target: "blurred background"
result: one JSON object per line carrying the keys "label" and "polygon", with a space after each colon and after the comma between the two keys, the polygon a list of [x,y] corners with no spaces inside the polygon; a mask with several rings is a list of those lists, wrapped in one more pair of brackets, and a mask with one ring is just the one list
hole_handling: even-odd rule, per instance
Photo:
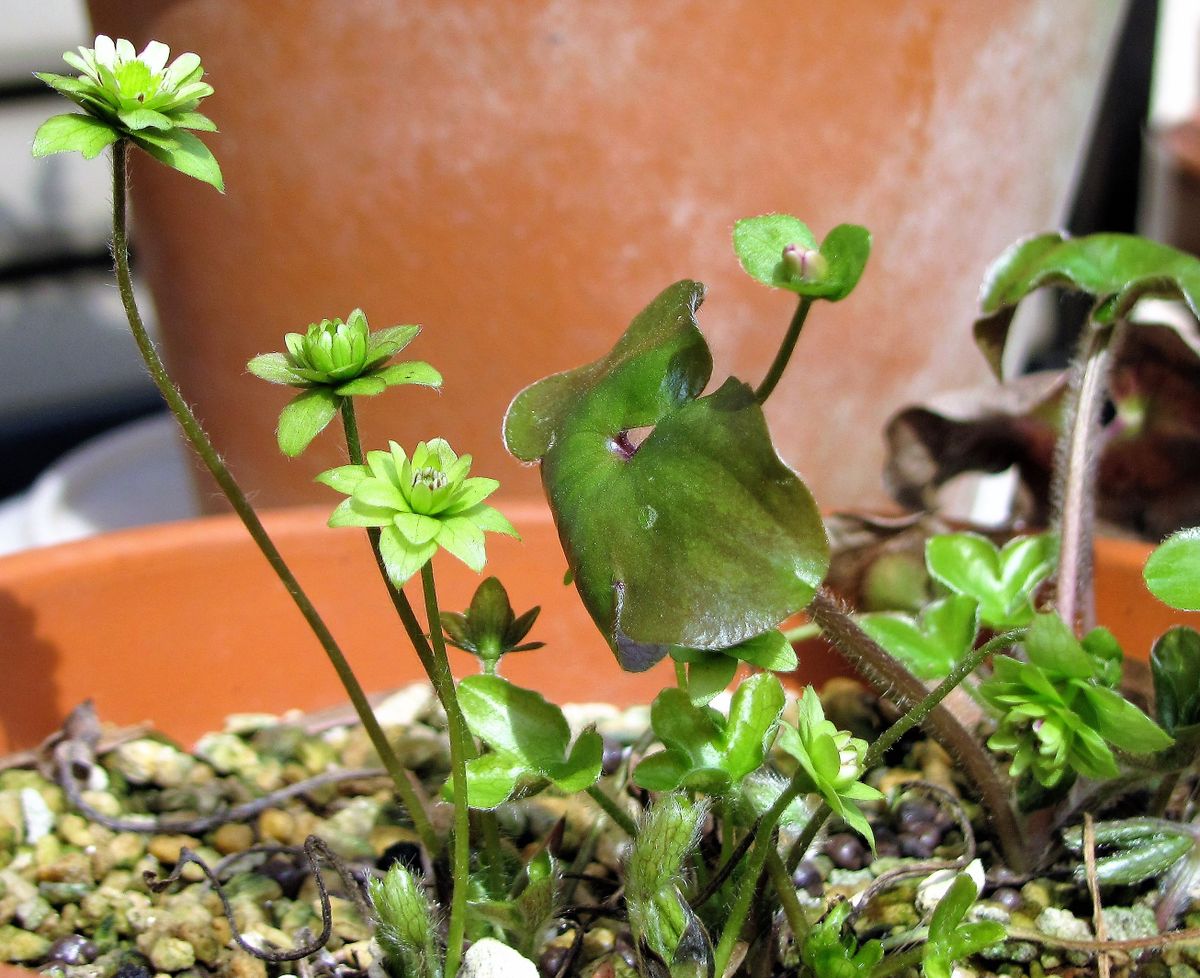
{"label": "blurred background", "polygon": [[[1016,235],[1057,226],[1076,232],[1134,229],[1190,249],[1200,248],[1200,141],[1194,120],[1200,77],[1200,4],[1195,0],[966,4],[898,1],[896,21],[881,25],[870,3],[834,4],[841,26],[820,24],[821,3],[772,29],[788,5],[759,4],[759,20],[724,32],[720,16],[685,32],[659,12],[634,36],[616,4],[605,20],[586,22],[566,4],[548,4],[529,23],[501,24],[485,5],[465,3],[456,18],[396,14],[397,4],[165,2],[95,2],[99,24],[114,34],[140,11],[153,37],[202,54],[217,93],[204,107],[223,129],[208,141],[224,165],[229,189],[224,198],[168,172],[134,171],[135,268],[145,276],[143,309],[182,326],[198,346],[186,365],[179,340],[166,342],[189,396],[247,486],[266,504],[310,501],[310,474],[339,460],[336,445],[318,449],[310,463],[278,464],[270,432],[287,395],[238,373],[248,356],[281,347],[282,333],[363,305],[374,327],[424,321],[428,332],[409,351],[447,374],[446,394],[400,392],[400,416],[368,417],[367,430],[408,441],[436,433],[412,413],[427,410],[460,450],[473,451],[515,496],[537,492],[536,476],[504,458],[497,436],[503,405],[525,383],[603,354],[635,312],[672,279],[692,274],[714,287],[701,319],[718,359],[715,375],[760,376],[792,310],[739,277],[726,241],[736,216],[783,209],[809,220],[819,237],[840,220],[868,224],[877,244],[861,290],[803,345],[794,386],[767,410],[782,452],[826,506],[880,503],[881,422],[905,401],[986,377],[970,346],[971,301],[987,260]],[[128,336],[109,266],[109,168],[69,154],[35,162],[28,152],[35,128],[65,105],[30,73],[63,70],[61,52],[92,41],[87,9],[77,0],[8,3],[0,55],[0,553],[218,508],[210,492],[190,489],[188,468]],[[1017,369],[1061,363],[1073,311],[1050,301],[1026,321]],[[833,66],[816,67],[752,43],[789,34],[842,52]],[[611,201],[581,168],[592,157],[626,183],[642,181],[653,198]],[[750,81],[741,70],[664,74],[692,57],[765,63],[767,78]],[[187,249],[165,237],[172,220],[215,276],[170,279]],[[237,108],[271,81],[298,121],[283,126],[275,110]],[[331,196],[329,183],[361,183],[374,173],[378,196],[349,207]],[[373,29],[372,10],[381,36],[410,38],[390,63],[361,47]],[[277,181],[294,195],[273,212],[255,211],[249,197]],[[223,32],[255,40],[258,62],[225,51]],[[224,422],[216,415],[229,383],[251,391]],[[828,366],[854,328],[865,344],[861,357]],[[211,380],[196,367],[205,342],[225,373]],[[366,66],[375,75],[330,81],[338,61]],[[280,148],[272,159],[251,144],[251,130],[268,133]],[[842,427],[823,442],[812,434],[816,415]],[[441,69],[463,87],[418,88]],[[274,232],[308,255],[263,259],[281,250]],[[230,278],[241,265],[257,271],[262,288]],[[306,41],[282,41],[283,23],[310,31]],[[461,127],[479,160],[453,148]],[[550,81],[529,81],[526,62],[549,72]],[[315,10],[335,11],[333,26],[317,27]],[[838,395],[866,403],[846,417]],[[940,340],[933,319],[954,330],[954,341]],[[232,231],[248,232],[249,245],[228,245]],[[865,91],[848,92],[841,66]],[[501,28],[518,29],[508,49]],[[563,224],[564,242],[546,237]]]}

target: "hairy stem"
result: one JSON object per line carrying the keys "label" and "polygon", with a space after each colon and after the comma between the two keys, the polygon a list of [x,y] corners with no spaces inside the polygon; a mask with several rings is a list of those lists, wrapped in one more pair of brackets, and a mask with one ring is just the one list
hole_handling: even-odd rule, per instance
{"label": "hairy stem", "polygon": [[755,397],[759,404],[764,403],[778,384],[790,360],[812,303],[809,297],[801,297],[783,340],[769,369],[763,380],[755,391]]}
{"label": "hairy stem", "polygon": [[714,957],[714,975],[724,975],[737,940],[744,924],[769,854],[776,848],[775,829],[779,818],[789,805],[801,793],[801,782],[804,775],[802,769],[790,782],[771,807],[760,819],[756,828],[755,841],[733,905],[726,919]]}
{"label": "hairy stem", "polygon": [[877,764],[889,748],[910,729],[922,723],[938,743],[957,759],[976,786],[1009,868],[1018,873],[1028,872],[1030,859],[1020,821],[1014,807],[1006,779],[1001,776],[985,746],[968,730],[942,702],[987,656],[1018,641],[1022,632],[1004,633],[966,655],[932,691],[874,641],[857,624],[827,592],[821,590],[807,609],[813,621],[820,625],[825,635],[878,690],[894,700],[906,713],[869,748],[863,766]]}
{"label": "hairy stem", "polygon": [[329,659],[373,745],[407,809],[424,844],[433,851],[436,838],[406,772],[379,725],[362,688],[335,639],[264,528],[258,516],[169,375],[150,338],[136,304],[130,269],[127,232],[128,140],[120,139],[113,146],[113,255],[119,292],[134,340],[153,382],[194,450],[205,465],[308,624]]}
{"label": "hairy stem", "polygon": [[1105,327],[1088,322],[1072,369],[1070,391],[1056,457],[1053,498],[1055,510],[1054,522],[1059,538],[1060,553],[1056,589],[1056,603],[1060,616],[1081,635],[1095,626],[1094,596],[1092,584],[1095,511],[1095,483],[1100,451],[1096,443],[1101,413],[1106,397],[1112,346],[1121,324]]}
{"label": "hairy stem", "polygon": [[767,854],[766,869],[779,899],[796,944],[802,944],[808,933],[808,924],[802,907],[796,893],[796,888],[777,851],[772,850]]}
{"label": "hairy stem", "polygon": [[448,927],[445,978],[455,978],[460,960],[465,929],[470,863],[470,831],[466,776],[466,759],[474,753],[470,734],[458,703],[440,624],[440,619],[432,561],[427,561],[421,570],[426,612],[433,649],[435,671],[431,679],[446,712],[450,745],[452,778],[451,787],[454,812],[453,889]]}

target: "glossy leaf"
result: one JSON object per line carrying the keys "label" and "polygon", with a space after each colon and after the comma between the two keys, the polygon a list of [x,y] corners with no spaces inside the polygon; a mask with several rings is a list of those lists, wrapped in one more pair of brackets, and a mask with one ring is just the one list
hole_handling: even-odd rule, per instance
{"label": "glossy leaf", "polygon": [[964,873],[957,876],[935,908],[929,924],[929,935],[922,954],[922,971],[925,978],[951,978],[956,963],[1003,940],[1006,935],[1006,928],[996,921],[962,922],[978,895],[977,886],[968,874]]}
{"label": "glossy leaf", "polygon": [[963,595],[952,595],[931,603],[916,617],[892,613],[871,613],[859,616],[859,624],[872,639],[911,670],[921,680],[943,679],[964,654],[972,648],[978,629],[978,605],[974,598]]}
{"label": "glossy leaf", "polygon": [[737,670],[737,660],[723,653],[701,653],[699,658],[689,663],[687,667],[687,692],[692,702],[698,706],[707,705],[715,696],[724,691],[733,680]]}
{"label": "glossy leaf", "polygon": [[1181,728],[1200,724],[1200,634],[1190,628],[1179,626],[1169,630],[1154,643],[1150,659],[1154,687],[1156,712],[1159,721],[1168,732],[1172,733]]}
{"label": "glossy leaf", "polygon": [[1037,587],[1053,572],[1057,557],[1056,539],[1049,535],[1016,537],[1000,549],[983,536],[971,532],[934,536],[926,545],[926,562],[931,576],[954,592],[974,598],[979,604],[980,623],[996,631],[1027,625],[1034,615],[1032,600]]}
{"label": "glossy leaf", "polygon": [[1047,674],[1056,677],[1087,680],[1092,678],[1097,671],[1096,665],[1077,639],[1069,626],[1053,613],[1037,614],[1030,625],[1024,644],[1029,661]]}
{"label": "glossy leaf", "polygon": [[[1118,821],[1097,822],[1094,827],[1096,847],[1099,851],[1096,863],[1097,878],[1103,885],[1134,885],[1162,876],[1180,859],[1192,852],[1196,844],[1191,834],[1182,828],[1176,831],[1165,820],[1148,818],[1131,818]],[[1081,827],[1073,827],[1063,833],[1064,842],[1070,850],[1078,854],[1083,853],[1083,835]],[[1083,879],[1085,871],[1083,865],[1076,869],[1077,878]]]}
{"label": "glossy leaf", "polygon": [[[735,251],[744,269],[756,280],[769,286],[785,289],[810,298],[837,302],[853,292],[870,256],[871,234],[861,226],[845,224],[835,227],[818,248],[814,236],[804,223],[789,215],[771,214],[739,220],[735,225],[733,237]],[[808,254],[819,253],[819,267],[804,274],[784,255],[789,246]]]}
{"label": "glossy leaf", "polygon": [[1144,578],[1150,591],[1164,603],[1180,610],[1200,611],[1200,528],[1190,528],[1175,533],[1154,550],[1144,569]]}
{"label": "glossy leaf", "polygon": [[[699,397],[711,374],[711,356],[694,318],[704,290],[698,283],[684,281],[668,288],[639,315],[609,354],[593,364],[540,381],[518,395],[505,418],[505,439],[509,450],[521,460],[542,462],[542,477],[575,582],[587,609],[627,670],[643,670],[662,658],[673,644],[698,649],[725,649],[763,633],[809,602],[828,566],[828,548],[819,512],[805,485],[775,454],[761,409],[748,386],[731,379],[709,396]],[[654,425],[651,434],[636,448],[627,440],[629,430]]]}
{"label": "glossy leaf", "polygon": [[1147,754],[1166,749],[1173,743],[1173,739],[1132,703],[1116,692],[1104,687],[1090,685],[1083,688],[1083,699],[1091,709],[1090,717],[1081,707],[1081,715],[1097,733],[1112,745],[1133,754]]}
{"label": "glossy leaf", "polygon": [[988,270],[981,292],[980,315],[975,324],[975,339],[998,377],[1004,348],[1017,305],[1028,293],[1045,286],[1063,286],[1090,294],[1099,301],[1094,318],[1102,324],[1125,315],[1139,298],[1150,296],[1183,299],[1194,314],[1200,315],[1200,260],[1168,246],[1131,235],[1104,233],[1070,239],[1059,233],[1048,233],[1018,241],[1001,255]]}

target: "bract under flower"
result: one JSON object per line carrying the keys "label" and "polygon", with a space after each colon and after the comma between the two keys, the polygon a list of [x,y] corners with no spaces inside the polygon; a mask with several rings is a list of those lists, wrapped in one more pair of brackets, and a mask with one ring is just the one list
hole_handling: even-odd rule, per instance
{"label": "bract under flower", "polygon": [[380,550],[390,579],[398,588],[410,579],[441,547],[478,572],[486,562],[484,531],[519,536],[510,522],[494,508],[482,502],[500,485],[496,480],[469,476],[471,455],[458,456],[443,438],[419,443],[410,459],[399,445],[390,441],[390,451],[369,451],[366,464],[341,466],[321,473],[316,480],[349,496],[332,514],[328,525],[380,528]]}

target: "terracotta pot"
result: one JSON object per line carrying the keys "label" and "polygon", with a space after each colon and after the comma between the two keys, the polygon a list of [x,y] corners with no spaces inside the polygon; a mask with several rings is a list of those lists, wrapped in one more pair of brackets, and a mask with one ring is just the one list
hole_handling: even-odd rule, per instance
{"label": "terracotta pot", "polygon": [[[893,406],[986,379],[969,331],[979,281],[989,261],[1016,237],[1057,224],[1062,215],[1121,4],[1078,0],[896,0],[772,0],[499,4],[478,0],[355,3],[327,0],[90,0],[96,30],[201,53],[218,94],[204,104],[222,131],[208,139],[226,172],[227,195],[137,158],[133,186],[136,262],[155,295],[169,360],[234,470],[266,505],[318,500],[308,477],[339,461],[339,441],[323,438],[301,461],[287,462],[266,448],[287,393],[244,375],[249,356],[281,347],[282,333],[362,305],[374,326],[421,321],[427,331],[409,350],[445,373],[445,393],[400,392],[363,406],[367,444],[445,436],[509,489],[536,498],[536,474],[507,458],[497,436],[497,421],[514,393],[532,380],[601,356],[636,312],[672,280],[696,277],[712,289],[700,319],[716,354],[715,376],[761,380],[794,308],[790,297],[761,288],[739,270],[728,243],[736,218],[772,211],[795,212],[821,235],[843,220],[865,224],[875,232],[875,251],[857,294],[812,316],[798,357],[767,409],[782,455],[806,477],[821,504],[858,507],[881,503],[882,427]],[[848,458],[846,432],[864,432]]]}

